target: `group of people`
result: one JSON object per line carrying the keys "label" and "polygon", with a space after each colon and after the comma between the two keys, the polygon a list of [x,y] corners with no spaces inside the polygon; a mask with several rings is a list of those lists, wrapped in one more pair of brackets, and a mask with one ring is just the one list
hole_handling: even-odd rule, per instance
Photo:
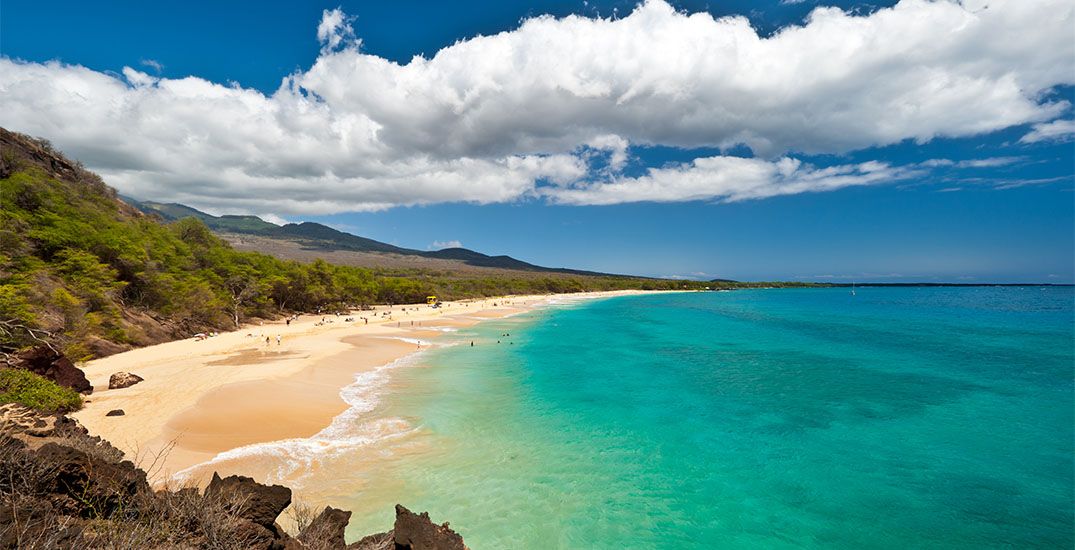
{"label": "group of people", "polygon": [[[510,333],[503,333],[500,338],[505,338],[510,337]],[[470,347],[474,347],[475,343],[473,340],[470,343]],[[501,339],[497,339],[497,344],[501,344],[502,343]],[[509,345],[513,345],[513,341],[509,341]]]}

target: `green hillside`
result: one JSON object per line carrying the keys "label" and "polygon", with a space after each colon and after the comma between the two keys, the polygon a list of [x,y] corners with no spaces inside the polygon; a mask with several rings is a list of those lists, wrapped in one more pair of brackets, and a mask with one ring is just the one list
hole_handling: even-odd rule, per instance
{"label": "green hillside", "polygon": [[279,227],[254,216],[239,216],[235,215],[213,216],[182,204],[170,203],[161,203],[150,201],[139,201],[126,197],[119,197],[126,202],[147,213],[155,213],[167,221],[175,221],[187,217],[194,217],[200,219],[211,229],[217,231],[228,231],[259,234],[269,232]]}

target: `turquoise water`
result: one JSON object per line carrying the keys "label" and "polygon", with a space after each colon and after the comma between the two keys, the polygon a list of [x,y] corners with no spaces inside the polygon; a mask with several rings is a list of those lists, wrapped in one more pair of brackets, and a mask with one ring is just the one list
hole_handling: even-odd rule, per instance
{"label": "turquoise water", "polygon": [[[393,369],[391,394],[374,413],[408,420],[424,436],[380,451],[388,459],[360,475],[362,489],[349,489],[343,505],[376,511],[396,500],[452,523],[472,548],[1071,548],[1073,544],[1073,377],[1075,330],[1072,288],[1009,288],[861,288],[853,298],[846,289],[796,289],[653,295],[610,299],[536,312],[517,319],[481,325],[454,338],[468,344],[434,351],[422,360],[428,366]],[[376,515],[353,524],[352,535],[382,527],[390,518]]]}

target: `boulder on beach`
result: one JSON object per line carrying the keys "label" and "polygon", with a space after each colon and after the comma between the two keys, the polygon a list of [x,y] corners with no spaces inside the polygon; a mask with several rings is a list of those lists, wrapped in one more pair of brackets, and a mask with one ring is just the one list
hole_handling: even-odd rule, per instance
{"label": "boulder on beach", "polygon": [[138,383],[144,380],[142,377],[128,372],[118,372],[111,375],[109,381],[109,389],[119,389],[128,387]]}
{"label": "boulder on beach", "polygon": [[125,415],[125,411],[121,409],[115,409],[107,412],[105,416],[111,417],[114,416],[123,416]]}
{"label": "boulder on beach", "polygon": [[77,368],[67,357],[46,345],[42,345],[21,352],[16,356],[13,366],[33,372],[58,384],[75,390],[81,393],[87,394],[92,392],[92,386],[81,369]]}

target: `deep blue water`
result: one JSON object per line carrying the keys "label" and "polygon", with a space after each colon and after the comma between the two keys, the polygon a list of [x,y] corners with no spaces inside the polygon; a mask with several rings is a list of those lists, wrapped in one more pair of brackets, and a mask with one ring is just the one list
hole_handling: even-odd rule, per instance
{"label": "deep blue water", "polygon": [[845,289],[792,289],[655,295],[609,299],[535,313],[522,319],[482,325],[458,338],[478,343],[433,352],[426,367],[396,370],[398,391],[379,413],[404,417],[430,435],[432,444],[401,456],[374,484],[350,495],[356,502],[382,494],[405,495],[411,505],[453,522],[473,548],[1071,548],[1073,544],[1073,493],[1075,296],[1071,287],[980,287],[972,288],[859,288],[855,297]]}

